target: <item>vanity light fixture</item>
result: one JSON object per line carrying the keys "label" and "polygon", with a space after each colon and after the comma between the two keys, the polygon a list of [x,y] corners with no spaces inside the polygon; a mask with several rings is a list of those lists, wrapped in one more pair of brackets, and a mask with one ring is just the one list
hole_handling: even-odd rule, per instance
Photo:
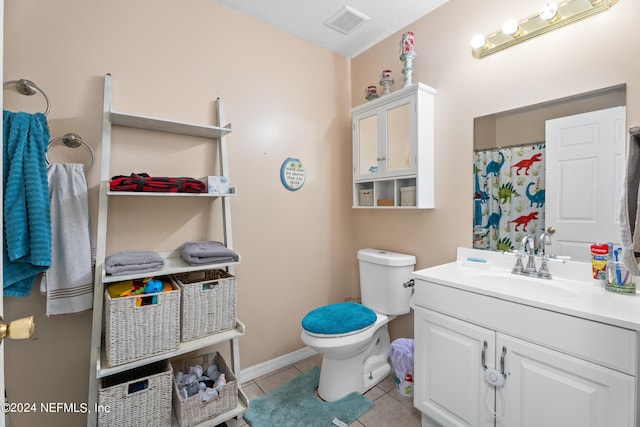
{"label": "vanity light fixture", "polygon": [[477,34],[473,37],[471,43],[472,55],[478,59],[555,29],[568,24],[578,21],[607,10],[616,4],[618,0],[567,0],[559,4],[555,2],[547,2],[542,5],[539,13],[521,20],[510,19],[505,22],[501,29],[487,35]]}

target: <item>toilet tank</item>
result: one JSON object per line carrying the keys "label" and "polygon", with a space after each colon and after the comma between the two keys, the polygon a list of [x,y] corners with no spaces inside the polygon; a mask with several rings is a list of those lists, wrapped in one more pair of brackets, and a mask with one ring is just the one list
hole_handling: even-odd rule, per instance
{"label": "toilet tank", "polygon": [[368,248],[358,251],[361,296],[362,304],[380,313],[390,315],[399,315],[409,313],[412,288],[406,288],[402,285],[410,280],[416,261],[415,256],[376,249]]}

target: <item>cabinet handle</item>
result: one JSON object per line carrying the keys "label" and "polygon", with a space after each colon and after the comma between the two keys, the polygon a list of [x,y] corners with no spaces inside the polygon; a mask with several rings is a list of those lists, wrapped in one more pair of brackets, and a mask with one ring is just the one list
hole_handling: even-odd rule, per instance
{"label": "cabinet handle", "polygon": [[506,352],[507,352],[506,346],[503,346],[502,348],[502,352],[500,360],[500,371],[504,378],[506,379],[507,375],[505,372],[505,367],[504,369],[505,361]]}
{"label": "cabinet handle", "polygon": [[487,369],[486,362],[486,352],[488,345],[487,341],[485,339],[483,346],[483,348],[481,354],[481,365],[485,371]]}
{"label": "cabinet handle", "polygon": [[380,161],[386,160],[386,157],[379,157],[375,160]]}

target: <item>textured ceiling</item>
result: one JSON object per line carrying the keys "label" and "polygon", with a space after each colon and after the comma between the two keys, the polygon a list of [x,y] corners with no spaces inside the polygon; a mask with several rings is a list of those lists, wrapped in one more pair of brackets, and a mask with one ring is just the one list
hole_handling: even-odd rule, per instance
{"label": "textured ceiling", "polygon": [[[402,0],[398,1],[380,0],[214,0],[215,2],[250,16],[317,45],[338,53],[349,58],[353,58],[365,50],[422,17],[449,0]],[[324,23],[345,5],[370,18],[350,33],[344,34],[329,27]]]}

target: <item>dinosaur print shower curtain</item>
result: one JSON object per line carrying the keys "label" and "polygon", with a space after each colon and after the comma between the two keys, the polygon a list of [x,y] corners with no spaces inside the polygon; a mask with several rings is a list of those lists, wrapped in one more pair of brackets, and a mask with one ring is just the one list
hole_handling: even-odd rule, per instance
{"label": "dinosaur print shower curtain", "polygon": [[524,235],[538,235],[544,230],[545,176],[545,143],[534,143],[536,144],[474,152],[474,174],[475,180],[474,203],[474,248],[509,251],[519,247],[519,243]]}

